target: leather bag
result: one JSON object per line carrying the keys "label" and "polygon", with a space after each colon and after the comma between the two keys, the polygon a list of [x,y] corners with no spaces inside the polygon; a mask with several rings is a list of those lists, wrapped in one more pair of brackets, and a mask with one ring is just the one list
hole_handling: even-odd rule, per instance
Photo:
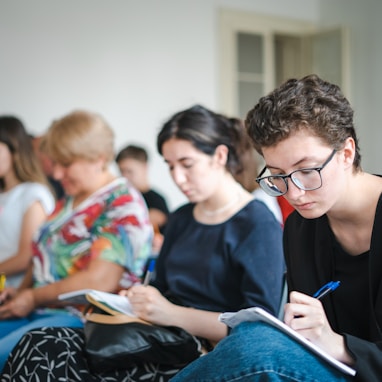
{"label": "leather bag", "polygon": [[181,328],[173,326],[161,326],[153,325],[138,318],[120,314],[93,313],[87,313],[84,327],[85,339],[85,352],[91,370],[95,372],[101,372],[118,369],[123,369],[136,364],[152,363],[182,367],[199,357],[202,353],[202,347],[200,342],[197,338]]}

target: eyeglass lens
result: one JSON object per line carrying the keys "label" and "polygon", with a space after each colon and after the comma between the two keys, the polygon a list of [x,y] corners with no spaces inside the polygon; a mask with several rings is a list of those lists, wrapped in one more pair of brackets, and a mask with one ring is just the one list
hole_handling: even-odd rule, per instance
{"label": "eyeglass lens", "polygon": [[[257,179],[262,189],[271,196],[280,196],[285,194],[288,190],[288,178],[290,178],[295,185],[299,188],[306,191],[315,190],[321,187],[322,185],[321,171],[332,159],[337,151],[334,149],[331,154],[321,167],[313,168],[307,168],[293,171],[288,175],[272,175]],[[266,166],[261,173],[260,176],[266,171]]]}
{"label": "eyeglass lens", "polygon": [[[312,169],[310,170],[297,170],[289,176],[294,184],[299,188],[303,190],[313,190],[321,187],[322,183],[320,173],[318,170]],[[287,191],[287,179],[284,177],[275,175],[267,177],[260,180],[260,185],[269,195],[276,196],[284,195]]]}

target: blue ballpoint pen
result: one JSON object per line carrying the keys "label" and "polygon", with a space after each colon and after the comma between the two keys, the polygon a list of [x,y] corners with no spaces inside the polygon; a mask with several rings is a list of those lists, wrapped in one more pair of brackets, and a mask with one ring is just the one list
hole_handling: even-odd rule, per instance
{"label": "blue ballpoint pen", "polygon": [[149,263],[148,267],[143,284],[145,286],[147,286],[149,284],[151,276],[154,270],[155,266],[155,259],[152,259]]}
{"label": "blue ballpoint pen", "polygon": [[332,292],[339,287],[340,283],[340,281],[330,281],[318,290],[313,296],[315,298],[320,299],[327,295],[327,294]]}

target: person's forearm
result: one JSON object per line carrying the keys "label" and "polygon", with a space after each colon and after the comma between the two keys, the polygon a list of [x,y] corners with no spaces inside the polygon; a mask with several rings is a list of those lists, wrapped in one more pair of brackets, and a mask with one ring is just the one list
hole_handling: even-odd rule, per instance
{"label": "person's forearm", "polygon": [[118,287],[123,272],[123,268],[116,264],[101,260],[96,260],[93,265],[86,270],[78,272],[68,277],[50,284],[33,289],[33,291],[35,306],[42,306],[57,303],[59,294],[81,289],[95,289],[110,292],[114,292]]}
{"label": "person's forearm", "polygon": [[176,306],[171,319],[171,324],[183,328],[193,335],[205,338],[213,342],[217,342],[226,336],[228,331],[226,325],[218,321],[219,313],[206,311],[178,306]]}
{"label": "person's forearm", "polygon": [[30,264],[19,287],[18,286],[18,290],[22,290],[27,288],[31,288],[33,285],[33,264]]}
{"label": "person's forearm", "polygon": [[15,254],[15,255],[2,262],[0,262],[0,272],[4,273],[8,276],[18,273],[23,272],[25,272],[29,265],[31,261],[31,258],[27,256],[18,256],[18,254]]}

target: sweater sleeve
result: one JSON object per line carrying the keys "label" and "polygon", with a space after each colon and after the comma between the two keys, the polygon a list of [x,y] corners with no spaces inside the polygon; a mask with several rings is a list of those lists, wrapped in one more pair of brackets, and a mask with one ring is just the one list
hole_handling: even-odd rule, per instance
{"label": "sweater sleeve", "polygon": [[279,310],[282,293],[284,275],[285,269],[283,257],[282,238],[282,231],[280,226],[276,220],[264,219],[261,224],[254,226],[250,233],[238,249],[239,254],[235,256],[243,267],[242,284],[241,288],[244,299],[242,308],[246,308],[252,306],[260,306],[276,316]]}
{"label": "sweater sleeve", "polygon": [[352,367],[357,371],[355,381],[363,382],[380,381],[382,374],[382,342],[373,343],[348,334],[344,334],[346,344],[356,363]]}
{"label": "sweater sleeve", "polygon": [[161,249],[156,261],[155,269],[155,273],[153,279],[150,284],[157,288],[164,295],[168,290],[168,286],[166,277],[166,273],[165,260],[173,244],[177,239],[178,234],[189,217],[190,213],[191,215],[193,206],[189,204],[179,208],[179,209],[169,215],[168,222],[166,226],[166,231],[164,237],[164,241],[162,245]]}

